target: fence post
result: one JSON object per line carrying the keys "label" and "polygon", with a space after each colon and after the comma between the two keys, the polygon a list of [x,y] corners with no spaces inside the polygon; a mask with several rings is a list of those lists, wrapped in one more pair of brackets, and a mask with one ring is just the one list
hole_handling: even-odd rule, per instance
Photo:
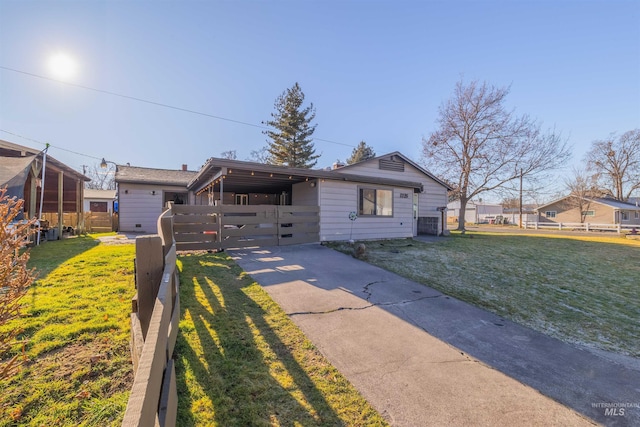
{"label": "fence post", "polygon": [[136,257],[135,261],[136,271],[136,282],[138,298],[138,314],[143,335],[146,338],[150,320],[152,315],[162,276],[164,265],[164,256],[161,237],[157,235],[141,236],[136,238]]}
{"label": "fence post", "polygon": [[617,226],[617,230],[618,234],[621,234],[621,223],[618,223]]}
{"label": "fence post", "polygon": [[589,223],[585,223],[585,229],[588,233],[590,230],[590,225]]}
{"label": "fence post", "polygon": [[163,254],[166,255],[170,249],[174,242],[173,227],[173,217],[170,211],[168,215],[166,215],[167,211],[159,217],[157,225],[164,248]]}

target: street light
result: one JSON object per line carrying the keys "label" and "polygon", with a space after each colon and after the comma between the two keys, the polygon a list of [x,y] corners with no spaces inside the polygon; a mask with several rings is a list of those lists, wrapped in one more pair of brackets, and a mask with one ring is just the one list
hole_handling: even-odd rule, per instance
{"label": "street light", "polygon": [[115,164],[113,165],[117,166],[117,164],[113,162],[109,161],[106,161],[105,158],[102,158],[102,160],[100,164],[100,166],[102,169],[106,169],[108,165],[106,164],[108,163]]}

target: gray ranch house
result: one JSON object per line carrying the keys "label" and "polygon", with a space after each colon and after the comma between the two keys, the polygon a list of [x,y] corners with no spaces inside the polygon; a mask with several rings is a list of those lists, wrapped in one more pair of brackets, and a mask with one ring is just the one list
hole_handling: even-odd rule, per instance
{"label": "gray ranch house", "polygon": [[198,172],[174,171],[118,166],[116,173],[120,207],[120,231],[157,232],[156,220],[167,202],[199,206],[263,206],[268,205],[314,207],[318,210],[318,241],[361,240],[411,237],[420,234],[442,234],[446,229],[447,192],[450,188],[442,181],[401,153],[394,152],[347,166],[336,165],[332,168],[318,170],[284,167],[244,161],[210,158]]}
{"label": "gray ranch house", "polygon": [[193,193],[186,188],[188,184],[198,173],[194,171],[188,171],[184,164],[182,170],[170,170],[118,165],[116,169],[115,180],[117,184],[117,193],[119,217],[118,230],[124,232],[157,233],[157,220],[168,202],[192,204],[194,200]]}

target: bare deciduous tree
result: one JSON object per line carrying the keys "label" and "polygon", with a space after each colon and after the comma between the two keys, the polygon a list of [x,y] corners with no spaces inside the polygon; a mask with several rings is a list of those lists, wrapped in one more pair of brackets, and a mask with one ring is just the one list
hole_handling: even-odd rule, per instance
{"label": "bare deciduous tree", "polygon": [[[31,231],[31,227],[34,221],[14,221],[22,209],[23,200],[10,198],[6,195],[7,187],[0,189],[0,326],[4,326],[10,321],[20,316],[20,299],[24,296],[34,279],[34,271],[27,268],[27,263],[29,259],[29,252],[23,249],[25,242],[25,238]],[[20,330],[12,327],[0,329],[0,379],[7,378],[15,373],[20,364],[19,355],[7,357]]]}
{"label": "bare deciduous tree", "polygon": [[221,153],[221,158],[226,159],[233,160],[237,160],[237,151],[235,150],[229,150]]}
{"label": "bare deciduous tree", "polygon": [[102,168],[95,164],[87,167],[83,172],[84,175],[91,179],[91,181],[85,183],[85,188],[97,190],[116,190],[115,175],[115,165],[108,163],[106,168]]}
{"label": "bare deciduous tree", "polygon": [[252,150],[250,153],[250,157],[247,160],[259,163],[261,163],[265,164],[269,163],[269,150],[267,146],[265,146],[260,149],[256,150]]}
{"label": "bare deciduous tree", "polygon": [[565,184],[566,188],[569,192],[570,197],[567,197],[563,203],[563,207],[567,210],[575,208],[580,212],[580,222],[584,223],[593,203],[593,199],[601,197],[605,194],[598,187],[596,177],[587,173],[582,170],[574,168],[571,177],[565,179]]}
{"label": "bare deciduous tree", "polygon": [[600,187],[616,200],[627,201],[635,191],[640,189],[640,129],[636,129],[627,132],[618,137],[612,133],[608,139],[594,141],[586,156],[587,170],[596,174]]}
{"label": "bare deciduous tree", "polygon": [[565,163],[570,156],[570,151],[559,135],[552,131],[543,131],[540,124],[530,119],[527,115],[517,116],[503,105],[510,88],[499,88],[475,81],[467,85],[459,81],[451,98],[440,107],[438,122],[439,128],[423,141],[423,157],[425,166],[448,182],[454,183],[454,189],[461,203],[458,229],[463,230],[466,205],[470,199],[485,192],[496,190],[521,177],[533,180]]}

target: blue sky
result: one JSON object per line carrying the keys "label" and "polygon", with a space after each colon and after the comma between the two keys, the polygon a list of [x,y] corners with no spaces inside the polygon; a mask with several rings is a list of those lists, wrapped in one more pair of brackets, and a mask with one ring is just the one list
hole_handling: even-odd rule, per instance
{"label": "blue sky", "polygon": [[[592,141],[640,127],[640,1],[190,1],[175,2],[71,1],[0,1],[0,68],[0,112],[0,138],[36,148],[44,147],[33,140],[51,143],[50,154],[75,168],[96,164],[99,158],[145,167],[197,169],[209,157],[234,149],[242,160],[267,143],[259,125],[270,118],[276,97],[297,81],[317,111],[315,137],[335,142],[315,141],[316,151],[323,154],[317,166],[329,166],[335,159],[346,159],[357,142],[364,140],[380,154],[397,150],[420,162],[421,140],[435,130],[438,108],[451,94],[459,79],[486,81],[497,86],[512,86],[507,106],[531,116],[562,133],[574,150],[573,164],[579,164]],[[58,50],[75,57],[80,68],[72,83],[256,125],[251,126],[166,108],[33,77],[6,68],[49,77],[48,58]]]}

